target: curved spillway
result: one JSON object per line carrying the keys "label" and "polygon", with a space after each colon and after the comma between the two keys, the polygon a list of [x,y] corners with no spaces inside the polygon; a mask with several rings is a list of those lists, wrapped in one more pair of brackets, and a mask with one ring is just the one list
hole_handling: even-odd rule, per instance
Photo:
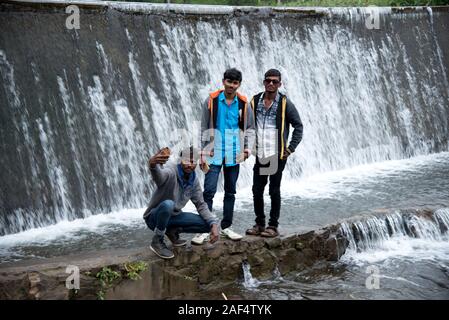
{"label": "curved spillway", "polygon": [[[243,71],[242,92],[249,96],[262,90],[261,82],[264,71],[275,66],[283,72],[284,91],[295,103],[305,125],[304,139],[288,166],[284,177],[293,183],[318,174],[391,159],[401,159],[449,150],[449,90],[448,77],[449,55],[449,14],[447,7],[429,8],[271,8],[177,5],[81,1],[7,1],[0,4],[0,154],[1,171],[0,236],[104,212],[144,207],[152,190],[145,164],[148,156],[160,147],[167,145],[175,148],[197,131],[201,103],[209,92],[220,86],[223,70],[234,65]],[[80,10],[80,29],[67,29],[66,22],[70,14],[64,10],[70,4],[77,4]],[[251,184],[251,160],[242,167],[239,188]]]}

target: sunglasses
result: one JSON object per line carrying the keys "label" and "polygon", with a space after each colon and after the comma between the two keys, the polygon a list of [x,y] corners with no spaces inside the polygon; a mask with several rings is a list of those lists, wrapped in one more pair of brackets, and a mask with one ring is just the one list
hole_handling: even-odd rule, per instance
{"label": "sunglasses", "polygon": [[268,84],[272,83],[276,85],[280,83],[282,81],[274,79],[270,79],[266,78],[268,79],[264,79],[264,83],[267,84]]}

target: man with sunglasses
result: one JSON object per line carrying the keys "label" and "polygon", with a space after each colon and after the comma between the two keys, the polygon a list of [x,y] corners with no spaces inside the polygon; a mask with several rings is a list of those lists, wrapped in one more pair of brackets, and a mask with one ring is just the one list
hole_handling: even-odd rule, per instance
{"label": "man with sunglasses", "polygon": [[[258,235],[266,237],[275,237],[279,235],[278,230],[278,222],[280,214],[281,200],[280,189],[282,174],[288,158],[295,150],[302,139],[303,131],[303,126],[297,110],[294,104],[284,95],[277,90],[282,86],[280,70],[270,69],[265,73],[264,80],[265,91],[254,96],[251,101],[251,105],[255,111],[256,125],[256,162],[253,169],[253,188],[252,186],[254,208],[256,217],[254,226],[245,232],[249,235]],[[270,218],[266,229],[265,225],[264,200],[263,196],[268,177],[270,178],[269,191],[271,199],[271,203]],[[294,128],[290,142],[288,143],[290,125]]]}
{"label": "man with sunglasses", "polygon": [[[250,156],[251,140],[251,129],[254,135],[254,123],[253,112],[245,97],[237,92],[242,80],[242,73],[234,67],[225,71],[222,81],[224,88],[210,94],[204,104],[201,124],[202,134],[202,150],[207,155],[210,164],[209,169],[205,175],[203,198],[212,212],[213,199],[216,192],[219,175],[223,167],[224,189],[223,219],[221,221],[221,234],[232,240],[241,240],[242,236],[231,229],[232,224],[236,190],[236,185],[239,174],[239,163],[245,160]],[[209,234],[206,233],[195,237],[191,242],[201,244]]]}

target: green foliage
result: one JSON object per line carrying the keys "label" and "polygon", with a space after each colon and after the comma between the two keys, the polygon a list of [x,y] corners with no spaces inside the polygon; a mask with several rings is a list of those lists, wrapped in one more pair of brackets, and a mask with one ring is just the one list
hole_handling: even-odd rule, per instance
{"label": "green foliage", "polygon": [[105,294],[104,290],[101,290],[97,292],[97,299],[100,300],[104,300]]}
{"label": "green foliage", "polygon": [[116,271],[108,267],[103,267],[100,271],[96,273],[95,277],[99,280],[101,288],[97,293],[97,298],[100,300],[104,300],[106,292],[111,286],[115,281],[126,278],[128,279],[135,280],[141,279],[140,273],[148,269],[148,265],[145,261],[137,261],[135,262],[131,262],[123,264],[123,269],[120,267],[120,271]]}
{"label": "green foliage", "polygon": [[99,279],[101,287],[100,291],[97,294],[97,298],[100,300],[104,300],[105,292],[111,285],[114,281],[119,279],[121,278],[121,274],[119,272],[115,271],[108,267],[103,267],[101,271],[100,271],[96,274],[96,278]]}
{"label": "green foliage", "polygon": [[137,261],[137,262],[126,263],[125,262],[124,267],[126,271],[126,277],[133,280],[141,279],[139,273],[146,270],[148,268],[148,264],[145,262],[141,261]]}
{"label": "green foliage", "polygon": [[96,275],[96,279],[97,277],[100,281],[100,284],[104,287],[106,287],[110,285],[114,281],[121,278],[121,274],[118,272],[111,269],[107,267],[103,267],[101,271],[99,271]]}

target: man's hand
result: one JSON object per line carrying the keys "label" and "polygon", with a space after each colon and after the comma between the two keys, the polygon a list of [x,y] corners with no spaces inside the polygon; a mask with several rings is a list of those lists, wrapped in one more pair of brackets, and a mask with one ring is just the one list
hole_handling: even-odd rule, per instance
{"label": "man's hand", "polygon": [[283,155],[283,159],[287,159],[292,153],[287,147],[284,151]]}
{"label": "man's hand", "polygon": [[156,164],[165,164],[168,160],[170,155],[164,154],[162,152],[163,149],[160,149],[156,154],[149,159],[148,163],[150,168],[155,168]]}
{"label": "man's hand", "polygon": [[251,150],[249,149],[244,149],[244,160],[245,160],[249,158],[251,154]]}
{"label": "man's hand", "polygon": [[244,149],[244,152],[237,155],[236,158],[236,162],[239,163],[243,162],[247,159],[248,159],[251,154],[251,150],[249,149]]}
{"label": "man's hand", "polygon": [[219,239],[218,226],[219,225],[214,223],[211,227],[210,238],[209,243],[213,244],[214,243]]}
{"label": "man's hand", "polygon": [[203,149],[205,150],[200,151],[200,164],[206,162],[206,157],[213,157],[214,155],[214,151],[213,149],[209,150]]}
{"label": "man's hand", "polygon": [[204,151],[206,156],[213,157],[214,155],[214,149],[212,149],[208,151]]}

